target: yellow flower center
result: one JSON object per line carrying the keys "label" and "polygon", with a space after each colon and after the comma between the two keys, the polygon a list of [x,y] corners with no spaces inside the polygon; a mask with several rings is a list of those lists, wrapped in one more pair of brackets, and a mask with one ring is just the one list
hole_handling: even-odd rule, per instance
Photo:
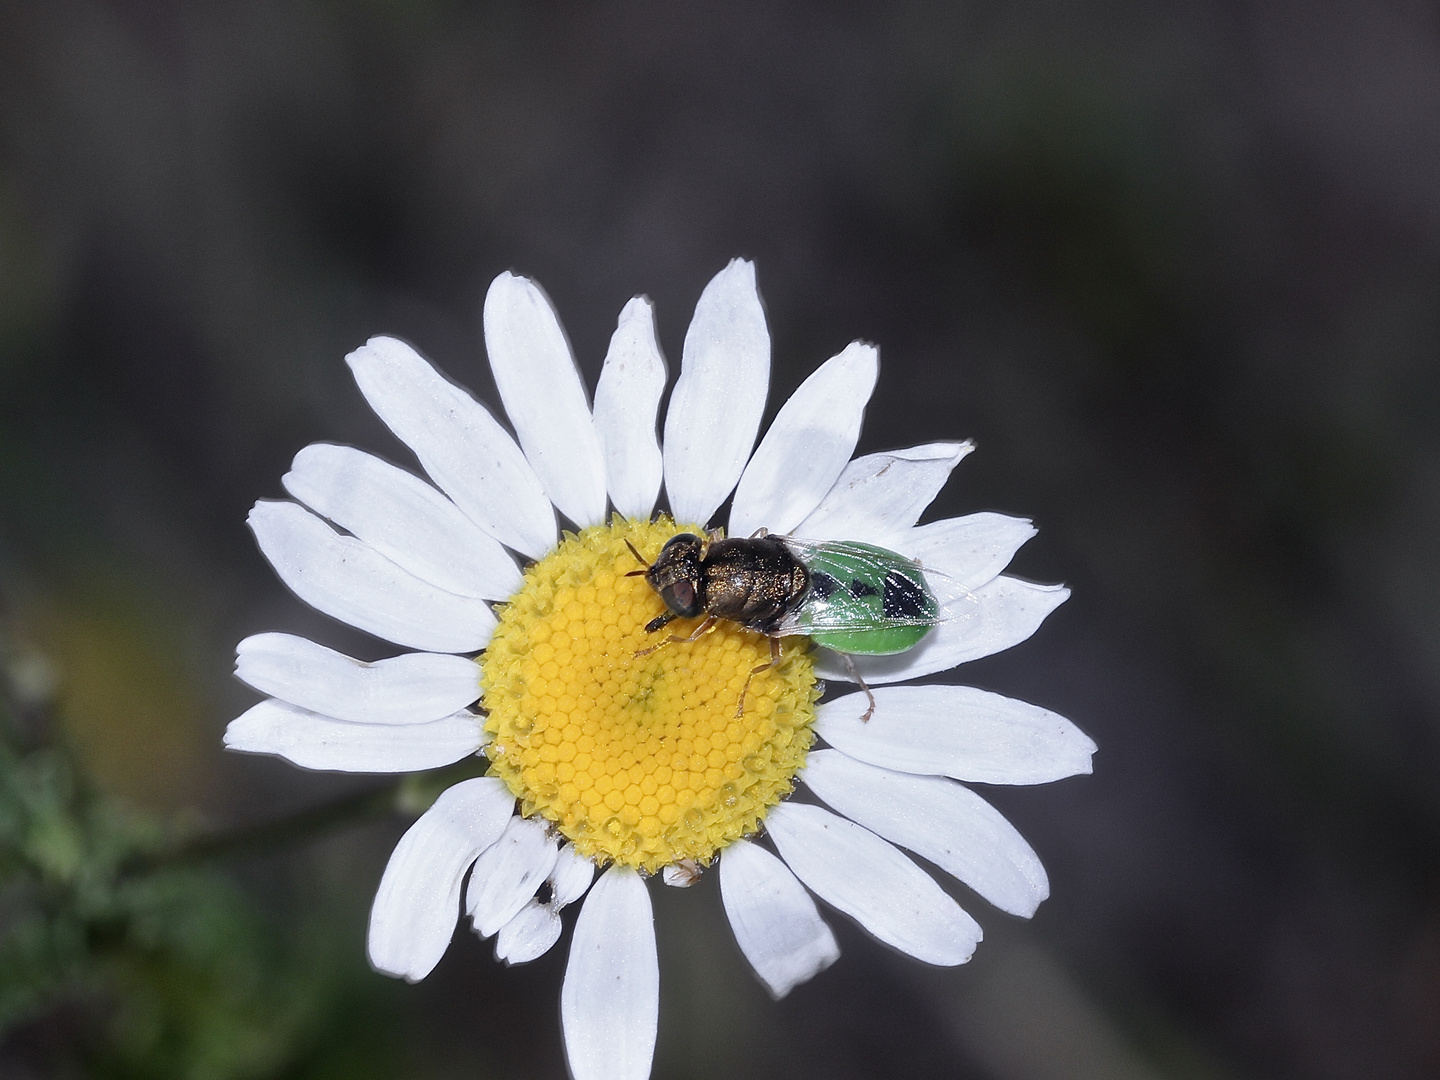
{"label": "yellow flower center", "polygon": [[686,858],[706,863],[725,845],[756,830],[769,809],[787,795],[810,746],[817,686],[805,639],[784,639],[780,664],[755,674],[738,705],[750,672],[771,660],[769,639],[723,620],[693,642],[668,641],[672,635],[688,636],[700,620],[677,620],[655,634],[644,627],[666,607],[642,577],[625,575],[638,567],[624,540],[651,559],[679,529],[666,517],[650,523],[618,519],[583,530],[527,570],[522,588],[501,611],[499,624],[480,662],[492,774],[500,776],[519,799],[522,814],[547,818],[585,856],[653,871]]}

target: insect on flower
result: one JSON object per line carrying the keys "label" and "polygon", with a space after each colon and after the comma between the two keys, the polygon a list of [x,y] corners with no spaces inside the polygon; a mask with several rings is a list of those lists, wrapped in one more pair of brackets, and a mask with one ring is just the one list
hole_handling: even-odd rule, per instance
{"label": "insect on flower", "polygon": [[[509,965],[537,960],[563,937],[562,908],[578,906],[559,1003],[567,1057],[574,1080],[647,1080],[659,1025],[660,976],[648,877],[687,886],[712,866],[734,939],[765,987],[778,998],[833,964],[840,950],[816,900],[852,917],[875,938],[929,965],[963,965],[981,939],[980,925],[902,847],[1009,913],[1029,918],[1050,889],[1037,853],[969,784],[1038,784],[1089,771],[1095,744],[1068,720],[1040,706],[959,684],[906,684],[1024,642],[1069,593],[1001,573],[1035,530],[1027,519],[986,512],[916,524],[971,443],[939,442],[854,458],[864,410],[878,375],[878,349],[858,340],[819,366],[783,404],[757,446],[770,372],[770,338],[751,263],[733,260],[699,296],[658,438],[656,418],[668,385],[648,300],[624,306],[591,405],[555,310],[534,281],[502,272],[486,294],[483,325],[492,374],[515,433],[401,340],[377,336],[346,357],[361,393],[421,465],[429,480],[358,449],[319,443],[301,449],[281,482],[295,501],[259,500],[248,518],[261,550],[290,589],[319,611],[395,645],[396,653],[368,663],[288,633],[255,633],[237,647],[237,675],[267,696],[229,724],[224,742],[235,751],[277,755],[305,768],[360,773],[420,773],[483,755],[487,772],[449,785],[398,841],[377,887],[366,951],[375,970],[414,982],[429,975],[450,946],[459,910]],[[821,678],[859,681],[859,668],[877,689],[821,701]],[[685,616],[702,627],[680,646],[659,630]],[[728,531],[706,531],[729,499]],[[791,798],[801,786],[829,807]],[[671,513],[653,513],[663,487]],[[578,527],[560,536],[557,514]]]}
{"label": "insect on flower", "polygon": [[[637,655],[644,655],[670,642],[692,643],[724,618],[770,638],[771,660],[752,669],[750,678],[780,663],[780,637],[805,634],[816,644],[839,653],[869,702],[861,721],[871,717],[876,701],[850,659],[851,655],[887,656],[905,652],[918,645],[936,624],[962,616],[975,604],[973,594],[954,582],[889,549],[854,541],[811,541],[760,531],[748,538],[726,538],[716,529],[704,537],[684,532],[669,539],[652,565],[631,544],[631,551],[644,566],[628,576],[643,575],[668,608],[645,626],[653,634],[677,618],[705,616],[689,636],[674,635]],[[749,679],[741,691],[735,716],[742,716]]]}

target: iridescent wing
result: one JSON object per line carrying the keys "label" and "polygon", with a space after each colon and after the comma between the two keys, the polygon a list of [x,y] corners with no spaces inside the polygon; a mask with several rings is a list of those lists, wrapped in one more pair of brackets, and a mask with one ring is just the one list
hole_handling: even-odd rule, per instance
{"label": "iridescent wing", "polygon": [[778,635],[815,634],[830,632],[874,631],[905,627],[929,627],[975,616],[979,602],[971,591],[949,576],[924,567],[898,553],[869,544],[850,541],[814,541],[780,535],[780,540],[805,564],[812,580],[805,598],[772,632]]}

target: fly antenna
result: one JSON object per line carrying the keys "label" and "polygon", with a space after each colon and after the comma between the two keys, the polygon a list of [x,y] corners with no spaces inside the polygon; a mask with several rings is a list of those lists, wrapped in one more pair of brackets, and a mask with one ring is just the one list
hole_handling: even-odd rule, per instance
{"label": "fly antenna", "polygon": [[627,537],[624,542],[638,562],[642,563],[643,569],[627,572],[624,576],[640,576],[646,573],[650,569],[652,565],[644,559],[630,540]]}

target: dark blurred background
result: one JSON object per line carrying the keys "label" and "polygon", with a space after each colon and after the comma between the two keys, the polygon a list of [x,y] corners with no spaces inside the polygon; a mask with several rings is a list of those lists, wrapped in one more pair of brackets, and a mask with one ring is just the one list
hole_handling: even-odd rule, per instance
{"label": "dark blurred background", "polygon": [[640,291],[653,297],[673,377],[694,299],[732,255],[755,259],[775,342],[771,410],[821,361],[858,336],[882,344],[882,371],[860,450],[966,436],[978,441],[929,516],[992,509],[1034,517],[1041,530],[1013,566],[1022,577],[1070,583],[1075,595],[1026,645],[961,670],[959,678],[1066,713],[1099,742],[1095,774],[1040,788],[987,790],[1045,859],[1053,897],[1026,923],[962,896],[987,933],[971,965],[938,971],[894,955],[837,916],[843,961],[778,1005],[770,1002],[729,939],[712,877],[690,892],[655,889],[663,986],[656,1078],[1425,1078],[1440,1073],[1440,10],[1417,0],[813,3],[130,2],[12,0],[0,9],[0,549],[6,741],[0,760],[0,1075],[19,1077],[563,1077],[557,1006],[565,949],[511,971],[463,929],[436,974],[414,988],[369,973],[362,952],[369,900],[405,814],[384,814],[146,873],[129,872],[173,840],[324,807],[374,784],[220,752],[222,726],[256,699],[229,676],[236,640],[264,629],[304,633],[368,658],[387,648],[311,612],[285,592],[256,551],[243,519],[308,441],[348,442],[411,461],[365,407],[341,359],[374,332],[399,334],[492,403],[478,325],[484,287],[504,268],[534,276],[554,299],[592,386],[621,305]]}

